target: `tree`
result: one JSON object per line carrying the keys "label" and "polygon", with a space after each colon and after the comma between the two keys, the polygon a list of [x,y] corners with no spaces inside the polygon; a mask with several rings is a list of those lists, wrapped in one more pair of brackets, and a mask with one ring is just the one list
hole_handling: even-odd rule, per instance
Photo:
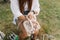
{"label": "tree", "polygon": [[7,0],[2,0],[5,2],[7,2]]}
{"label": "tree", "polygon": [[2,0],[6,3],[7,2],[10,2],[10,0]]}

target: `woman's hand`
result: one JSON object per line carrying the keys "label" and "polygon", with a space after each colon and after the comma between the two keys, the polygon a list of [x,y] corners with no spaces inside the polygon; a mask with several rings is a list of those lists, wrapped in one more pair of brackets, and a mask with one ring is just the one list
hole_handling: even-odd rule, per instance
{"label": "woman's hand", "polygon": [[22,15],[18,17],[18,20],[25,20],[27,18],[23,15]]}
{"label": "woman's hand", "polygon": [[29,12],[28,14],[28,18],[31,19],[32,19],[34,14],[32,13],[34,12]]}

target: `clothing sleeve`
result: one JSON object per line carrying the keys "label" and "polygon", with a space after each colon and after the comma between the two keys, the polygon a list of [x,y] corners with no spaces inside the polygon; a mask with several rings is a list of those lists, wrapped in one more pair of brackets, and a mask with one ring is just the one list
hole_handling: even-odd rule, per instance
{"label": "clothing sleeve", "polygon": [[15,18],[16,18],[22,15],[22,13],[20,11],[19,7],[18,0],[10,0],[10,6],[13,14]]}
{"label": "clothing sleeve", "polygon": [[39,0],[33,0],[32,7],[31,11],[33,11],[37,12],[37,16],[38,15],[40,11],[40,7]]}

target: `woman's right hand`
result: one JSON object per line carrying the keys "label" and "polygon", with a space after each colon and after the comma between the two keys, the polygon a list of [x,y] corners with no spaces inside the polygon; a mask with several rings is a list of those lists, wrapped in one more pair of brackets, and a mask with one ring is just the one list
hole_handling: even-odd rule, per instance
{"label": "woman's right hand", "polygon": [[23,15],[22,15],[18,17],[18,20],[25,20],[27,18]]}
{"label": "woman's right hand", "polygon": [[33,18],[33,12],[29,12],[28,14],[28,18],[31,19]]}

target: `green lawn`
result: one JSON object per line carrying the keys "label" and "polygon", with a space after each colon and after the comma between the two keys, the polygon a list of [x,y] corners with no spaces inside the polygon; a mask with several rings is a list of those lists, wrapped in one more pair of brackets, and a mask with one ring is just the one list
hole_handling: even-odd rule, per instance
{"label": "green lawn", "polygon": [[[41,26],[45,29],[46,33],[53,35],[56,37],[56,40],[60,40],[60,0],[40,0],[41,11],[38,17],[38,21],[39,21]],[[10,6],[7,2],[6,4],[0,4],[0,30],[4,32],[4,33],[8,33],[13,30],[14,32],[16,28],[16,26],[12,24],[13,16],[12,12],[11,14]]]}

